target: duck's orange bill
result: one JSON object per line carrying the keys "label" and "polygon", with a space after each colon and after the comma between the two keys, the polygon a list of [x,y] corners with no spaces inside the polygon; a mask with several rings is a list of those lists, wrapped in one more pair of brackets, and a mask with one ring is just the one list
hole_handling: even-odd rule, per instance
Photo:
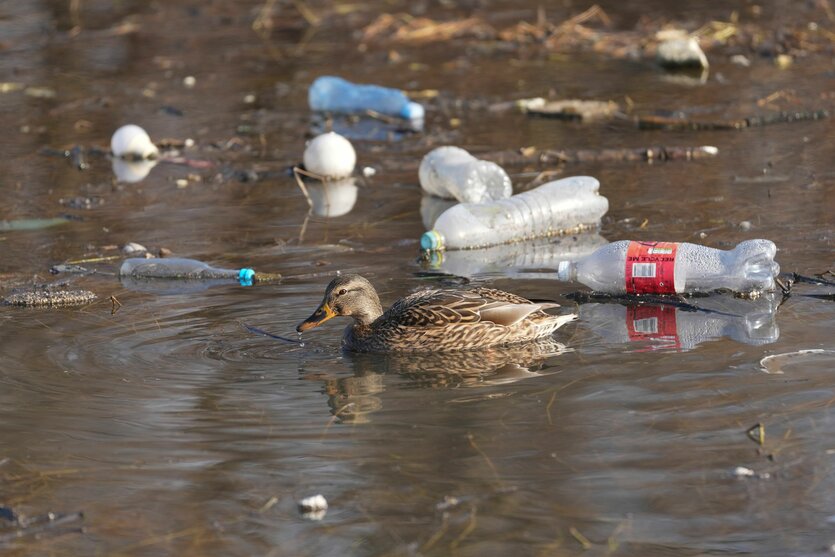
{"label": "duck's orange bill", "polygon": [[296,328],[297,332],[302,332],[311,329],[336,316],[337,314],[331,309],[327,303],[323,302],[310,317],[301,323]]}

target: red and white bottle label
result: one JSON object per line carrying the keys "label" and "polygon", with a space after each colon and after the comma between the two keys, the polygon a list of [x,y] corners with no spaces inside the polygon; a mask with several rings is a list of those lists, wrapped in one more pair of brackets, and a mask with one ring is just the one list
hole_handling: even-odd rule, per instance
{"label": "red and white bottle label", "polygon": [[626,290],[627,294],[675,294],[675,261],[679,244],[670,242],[643,242],[633,241],[628,245],[625,267]]}
{"label": "red and white bottle label", "polygon": [[649,340],[662,343],[655,346],[655,349],[662,348],[679,349],[680,345],[677,331],[676,308],[671,306],[653,306],[637,305],[639,306],[627,306],[626,325],[630,341]]}

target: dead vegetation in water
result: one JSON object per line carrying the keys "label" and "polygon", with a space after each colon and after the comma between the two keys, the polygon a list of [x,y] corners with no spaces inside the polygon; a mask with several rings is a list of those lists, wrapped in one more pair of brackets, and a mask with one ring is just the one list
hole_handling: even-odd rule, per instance
{"label": "dead vegetation in water", "polygon": [[503,29],[497,29],[482,17],[472,17],[442,21],[401,13],[380,15],[363,28],[360,44],[390,46],[396,44],[411,45],[460,39],[471,39],[496,42],[512,49],[539,48],[547,52],[562,53],[584,51],[595,52],[619,59],[637,59],[654,58],[660,42],[671,33],[681,33],[697,39],[706,51],[726,49],[729,55],[744,53],[776,58],[781,55],[803,57],[812,54],[832,54],[835,50],[835,32],[828,29],[835,21],[835,16],[827,0],[819,0],[807,8],[799,7],[785,14],[785,22],[769,28],[760,20],[761,10],[755,6],[749,7],[744,15],[736,11],[730,13],[726,21],[714,20],[689,30],[683,23],[649,15],[642,16],[633,29],[616,29],[612,20],[602,7],[595,5],[563,21],[550,21],[543,9],[538,10],[535,22],[522,21]]}

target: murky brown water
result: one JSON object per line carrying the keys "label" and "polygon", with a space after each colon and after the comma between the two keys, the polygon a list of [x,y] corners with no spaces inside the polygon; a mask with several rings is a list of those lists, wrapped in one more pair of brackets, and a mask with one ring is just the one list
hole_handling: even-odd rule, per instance
{"label": "murky brown water", "polygon": [[[808,56],[784,71],[757,55],[747,69],[716,55],[705,85],[671,80],[650,62],[625,62],[598,55],[489,54],[470,45],[375,48],[359,53],[351,31],[368,23],[380,9],[404,11],[406,2],[373,3],[343,16],[330,16],[309,33],[289,2],[274,9],[284,27],[264,41],[250,28],[260,2],[140,3],[83,2],[76,22],[65,2],[7,2],[0,7],[0,81],[51,89],[54,99],[14,90],[0,94],[3,124],[0,221],[70,215],[79,219],[40,231],[0,231],[0,281],[7,287],[61,279],[99,293],[100,302],[75,311],[0,308],[0,503],[27,515],[84,511],[84,532],[30,537],[2,546],[8,555],[702,555],[709,554],[824,555],[835,541],[833,352],[816,352],[762,371],[762,357],[805,349],[834,350],[835,305],[802,295],[828,290],[801,284],[786,302],[719,300],[721,317],[667,308],[583,304],[580,319],[555,335],[569,350],[543,358],[550,346],[443,358],[406,358],[343,354],[338,347],[343,322],[316,329],[298,346],[252,334],[241,323],[285,335],[318,304],[325,284],[338,271],[359,271],[376,283],[385,304],[436,279],[424,277],[416,257],[422,223],[416,164],[432,144],[453,143],[477,152],[524,147],[579,148],[716,145],[717,159],[660,164],[572,164],[563,173],[596,175],[611,205],[601,237],[695,241],[723,248],[754,236],[775,240],[782,269],[809,275],[833,266],[835,179],[832,120],[772,126],[738,132],[639,132],[626,124],[579,124],[453,107],[455,99],[493,101],[547,94],[634,102],[637,110],[754,111],[758,99],[788,88],[803,108],[829,108],[835,77],[832,56]],[[334,219],[310,216],[305,199],[283,169],[299,160],[310,125],[305,89],[315,76],[326,73],[411,89],[439,89],[442,101],[429,105],[427,133],[376,141],[387,133],[352,129],[361,164],[378,168],[348,213]],[[228,267],[247,265],[287,276],[280,285],[256,287],[166,288],[122,284],[111,275],[50,277],[49,266],[69,260],[119,253],[107,247],[135,241]],[[155,138],[194,138],[193,158],[217,163],[211,170],[161,163],[140,183],[114,185],[109,160],[92,158],[82,173],[60,158],[37,154],[43,147],[106,145],[114,128],[129,122],[140,124]],[[493,268],[475,279],[531,297],[560,299],[582,287],[555,282],[546,274]],[[483,2],[479,10],[503,25],[534,17],[533,3]],[[643,1],[626,8],[604,5],[619,24],[630,25],[644,11],[658,13],[667,3]],[[321,522],[301,518],[295,501],[322,492],[331,506]],[[632,325],[643,317],[677,325],[678,338],[649,339]],[[716,2],[702,13],[667,13],[686,20],[728,19],[729,9]],[[428,16],[447,18],[471,10],[427,3]],[[507,168],[518,185],[534,179],[538,168]],[[745,432],[757,422],[765,425],[765,444],[760,448]],[[556,21],[588,7],[569,5],[547,11]],[[734,478],[737,465],[769,478]],[[765,2],[763,18],[779,16],[779,2]],[[261,180],[241,181],[241,171],[257,172]],[[112,274],[116,262],[90,266]],[[116,32],[125,22],[137,25],[133,33]],[[111,294],[123,305],[111,315]]]}

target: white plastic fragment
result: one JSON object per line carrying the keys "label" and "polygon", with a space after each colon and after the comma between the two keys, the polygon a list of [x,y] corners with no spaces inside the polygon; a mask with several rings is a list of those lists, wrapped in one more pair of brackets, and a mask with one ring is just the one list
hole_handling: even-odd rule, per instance
{"label": "white plastic fragment", "polygon": [[183,85],[188,88],[193,88],[196,84],[196,78],[193,76],[186,76],[183,80]]}
{"label": "white plastic fragment", "polygon": [[770,478],[770,472],[764,472],[758,473],[751,469],[746,467],[741,466],[737,466],[732,473],[734,477],[739,478],[754,478],[759,479],[766,480]]}
{"label": "white plastic fragment", "polygon": [[376,175],[377,171],[374,167],[369,166],[365,166],[362,170],[362,175],[367,178],[371,177],[375,175]]}
{"label": "white plastic fragment", "polygon": [[312,520],[321,520],[325,515],[328,508],[328,504],[324,496],[319,494],[313,496],[304,498],[298,503],[299,510],[302,514],[303,517]]}
{"label": "white plastic fragment", "polygon": [[709,65],[707,57],[700,47],[697,39],[693,37],[681,36],[675,36],[661,41],[658,45],[656,53],[656,57],[658,62],[661,66],[670,68],[677,67],[693,67],[708,68]]}
{"label": "white plastic fragment", "polygon": [[310,141],[304,152],[303,160],[306,170],[319,175],[327,179],[338,179],[350,176],[354,170],[356,162],[356,153],[349,140],[333,131],[320,135]]}
{"label": "white plastic fragment", "polygon": [[155,158],[158,154],[158,149],[151,140],[146,131],[137,125],[130,124],[121,127],[114,133],[111,139],[111,150],[114,156],[122,158],[133,158],[142,159]]}
{"label": "white plastic fragment", "polygon": [[146,253],[147,249],[142,245],[135,242],[127,242],[122,248],[122,253],[127,256],[134,256],[137,254]]}
{"label": "white plastic fragment", "polygon": [[746,467],[741,466],[737,466],[733,471],[733,475],[736,477],[752,477],[757,474],[751,469]]}

